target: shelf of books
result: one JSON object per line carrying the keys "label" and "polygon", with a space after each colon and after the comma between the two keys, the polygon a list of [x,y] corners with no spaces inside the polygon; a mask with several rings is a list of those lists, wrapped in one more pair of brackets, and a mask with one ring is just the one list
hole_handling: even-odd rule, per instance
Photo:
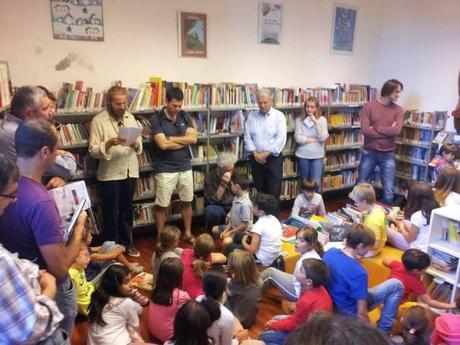
{"label": "shelf of books", "polygon": [[0,113],[4,112],[4,111],[8,110],[11,103],[12,97],[12,88],[11,77],[9,72],[8,63],[5,61],[0,61]]}
{"label": "shelf of books", "polygon": [[412,179],[427,182],[429,181],[429,172],[428,165],[434,154],[432,147],[433,140],[437,133],[444,128],[447,116],[447,112],[427,112],[407,111],[404,115],[403,129],[400,137],[395,140],[397,147],[395,153],[397,176],[402,179]]}
{"label": "shelf of books", "polygon": [[433,298],[446,302],[453,302],[460,291],[460,267],[459,263],[460,255],[460,215],[456,206],[448,206],[433,210],[431,216],[429,233],[428,252],[431,258],[431,266],[427,269],[427,273],[434,277],[428,289]]}

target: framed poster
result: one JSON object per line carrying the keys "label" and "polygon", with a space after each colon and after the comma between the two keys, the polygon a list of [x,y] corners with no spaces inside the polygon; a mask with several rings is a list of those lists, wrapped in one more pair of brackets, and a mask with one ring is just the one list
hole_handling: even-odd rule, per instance
{"label": "framed poster", "polygon": [[7,109],[10,106],[12,98],[12,89],[11,78],[7,61],[0,61],[0,113]]}
{"label": "framed poster", "polygon": [[262,1],[259,4],[258,43],[267,44],[280,44],[280,38],[282,27],[282,19],[283,5],[279,4],[274,4]]}
{"label": "framed poster", "polygon": [[331,45],[331,53],[340,54],[346,54],[350,55],[353,53],[353,49],[355,33],[357,14],[357,10],[354,6],[335,4],[334,6],[333,19],[333,23]]}
{"label": "framed poster", "polygon": [[73,0],[75,1],[50,0],[51,8],[51,15],[54,39],[76,40],[99,41],[104,41],[103,15],[102,4],[102,0]]}
{"label": "framed poster", "polygon": [[207,58],[207,15],[202,13],[180,12],[178,14],[178,27],[179,49],[179,56],[186,57],[196,57]]}

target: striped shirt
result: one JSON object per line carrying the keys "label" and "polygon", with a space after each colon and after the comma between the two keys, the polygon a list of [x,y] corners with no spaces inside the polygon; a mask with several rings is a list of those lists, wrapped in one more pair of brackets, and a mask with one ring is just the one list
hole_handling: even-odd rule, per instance
{"label": "striped shirt", "polygon": [[394,140],[401,133],[403,122],[403,108],[393,102],[388,105],[384,105],[377,101],[376,99],[365,104],[362,114],[361,127],[362,134],[364,135],[364,149],[369,151],[387,153],[393,152],[396,147]]}

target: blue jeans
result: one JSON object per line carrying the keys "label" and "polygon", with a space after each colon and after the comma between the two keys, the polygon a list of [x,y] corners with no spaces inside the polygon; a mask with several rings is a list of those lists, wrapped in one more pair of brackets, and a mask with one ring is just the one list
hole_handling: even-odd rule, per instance
{"label": "blue jeans", "polygon": [[404,290],[403,285],[399,279],[392,278],[368,290],[368,309],[371,310],[382,304],[383,305],[380,318],[377,323],[377,328],[386,333],[390,333],[392,328],[395,317],[397,313]]}
{"label": "blue jeans", "polygon": [[383,186],[382,202],[388,205],[392,205],[393,200],[393,196],[395,176],[395,157],[393,152],[387,153],[374,152],[365,150],[363,150],[361,161],[359,168],[359,174],[358,183],[369,182],[371,177],[374,172],[375,166],[378,166],[380,170],[380,176]]}
{"label": "blue jeans", "polygon": [[[286,341],[289,334],[288,332],[280,331],[269,330],[263,332],[259,335],[259,339],[265,342],[266,345],[284,345],[285,341]],[[273,320],[280,320],[285,318],[289,316],[287,315],[278,315],[273,317]]]}
{"label": "blue jeans", "polygon": [[[208,230],[209,232],[213,226],[216,225],[225,224],[226,215],[228,210],[224,206],[215,204],[207,205],[204,209],[204,214],[205,224]],[[229,210],[231,206],[228,206]]]}
{"label": "blue jeans", "polygon": [[56,302],[60,310],[64,317],[60,324],[60,328],[71,338],[73,328],[76,316],[77,316],[77,300],[76,291],[73,283],[68,274],[64,281],[58,283],[57,286]]}
{"label": "blue jeans", "polygon": [[312,179],[316,181],[318,189],[317,191],[321,193],[322,187],[322,182],[323,162],[323,158],[315,159],[306,159],[297,157],[299,172],[302,179]]}
{"label": "blue jeans", "polygon": [[61,329],[58,328],[51,336],[44,340],[38,343],[37,345],[70,345],[70,339],[66,333],[66,332]]}

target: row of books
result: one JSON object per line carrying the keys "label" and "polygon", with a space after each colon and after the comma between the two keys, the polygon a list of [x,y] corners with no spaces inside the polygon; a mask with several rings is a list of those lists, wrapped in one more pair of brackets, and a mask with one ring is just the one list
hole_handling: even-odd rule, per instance
{"label": "row of books", "polygon": [[399,162],[397,166],[397,173],[398,173],[414,180],[418,180],[423,181],[425,177],[426,173],[426,167],[403,162]]}
{"label": "row of books", "polygon": [[216,161],[220,153],[225,152],[230,152],[234,154],[237,159],[244,159],[244,146],[240,144],[240,137],[236,137],[221,143],[212,144],[206,145],[193,145],[189,146],[192,162],[197,162]]}
{"label": "row of books", "polygon": [[[147,203],[137,203],[133,205],[133,226],[139,226],[154,223],[155,219],[155,205],[152,201]],[[174,218],[180,218],[181,214],[181,204],[179,200],[172,200],[167,210],[167,217],[171,219]],[[203,195],[195,198],[192,204],[192,209],[195,214],[200,214],[203,212],[205,203]]]}
{"label": "row of books", "polygon": [[326,162],[325,167],[330,169],[343,167],[346,166],[351,166],[355,165],[360,162],[360,152],[356,150],[351,151],[335,152],[326,154]]}
{"label": "row of books", "polygon": [[144,117],[138,117],[136,120],[138,124],[138,126],[142,128],[142,135],[143,139],[150,139],[152,138],[151,133],[151,124],[150,120]]}
{"label": "row of books", "polygon": [[323,178],[322,189],[325,190],[333,189],[337,189],[355,184],[357,180],[358,176],[357,171],[348,170],[340,173],[341,174],[325,175]]}
{"label": "row of books", "polygon": [[296,148],[296,144],[294,136],[292,134],[288,134],[287,137],[285,146],[283,150],[283,154],[289,154],[294,152]]}
{"label": "row of books", "polygon": [[8,66],[5,62],[0,62],[0,109],[6,108],[10,105],[12,98],[12,87],[10,79],[9,80]]}
{"label": "row of books", "polygon": [[88,144],[89,140],[89,131],[90,123],[70,123],[68,124],[62,124],[56,128],[58,128],[58,133],[61,143],[65,146],[83,144]]}
{"label": "row of books", "polygon": [[377,92],[377,88],[372,88],[368,85],[364,85],[340,83],[336,83],[336,88],[332,89],[331,96],[331,104],[341,104],[350,103],[361,104],[368,101],[376,99]]}
{"label": "row of books", "polygon": [[356,130],[346,131],[342,131],[329,136],[325,143],[326,147],[326,148],[331,147],[338,147],[343,145],[354,144],[359,144],[363,142],[363,137],[361,132],[357,129]]}
{"label": "row of books", "polygon": [[289,157],[287,157],[283,159],[283,176],[297,176],[298,172],[297,168],[297,164],[295,160]]}
{"label": "row of books", "polygon": [[419,129],[413,128],[403,128],[401,135],[401,138],[404,140],[414,141],[427,144],[431,144],[432,137],[432,134],[430,130]]}
{"label": "row of books", "polygon": [[[224,113],[220,116],[214,116],[210,117],[209,122],[209,134],[229,133],[232,134],[242,134],[244,131],[244,116],[242,110],[238,110],[231,113]],[[200,122],[200,132],[202,127]]]}
{"label": "row of books", "polygon": [[[205,108],[209,106],[216,107],[257,107],[256,95],[258,88],[256,83],[237,84],[228,82],[212,84],[165,81],[158,77],[150,77],[148,82],[143,83],[137,88],[127,87],[129,101],[128,110],[134,112],[150,111],[158,108],[166,103],[165,97],[167,89],[172,86],[180,87],[184,94],[183,107],[188,108]],[[327,88],[285,88],[281,89],[273,88],[275,99],[275,106],[291,106],[300,107],[309,96],[317,97],[322,105],[341,103],[360,103],[376,98],[369,86],[339,84],[337,88],[333,89]],[[57,107],[59,112],[75,112],[96,111],[105,107],[107,91],[95,92],[92,87],[84,87],[84,81],[76,81],[75,84],[65,82],[57,92]],[[5,104],[9,104],[9,97],[5,97]]]}
{"label": "row of books", "polygon": [[298,194],[300,193],[300,189],[301,181],[297,180],[284,180],[282,181],[281,190],[281,194],[280,199],[283,200],[290,200],[295,199]]}
{"label": "row of books", "polygon": [[434,248],[431,254],[431,264],[433,267],[445,272],[449,272],[453,271],[457,268],[458,262],[458,258],[457,258],[446,253],[435,249]]}
{"label": "row of books", "polygon": [[460,223],[452,220],[445,219],[442,225],[441,240],[446,241],[460,247]]}
{"label": "row of books", "polygon": [[286,112],[285,114],[286,122],[286,126],[289,131],[289,129],[293,129],[295,128],[295,124],[296,114],[292,112]]}
{"label": "row of books", "polygon": [[237,165],[239,166],[235,166],[235,171],[236,171],[247,176],[249,180],[252,180],[252,169],[248,166],[250,165]]}
{"label": "row of books", "polygon": [[359,113],[343,113],[337,114],[339,113],[335,114],[330,114],[328,117],[328,125],[331,127],[352,126],[360,126],[361,116]]}
{"label": "row of books", "polygon": [[143,150],[141,155],[138,155],[139,167],[142,168],[148,167],[152,166],[152,161],[153,163],[152,156],[149,150]]}
{"label": "row of books", "polygon": [[75,152],[73,153],[72,153],[76,160],[77,164],[77,170],[74,176],[76,178],[84,178],[91,174],[94,174],[96,170],[97,166],[97,161],[93,159],[92,159],[90,155],[86,153]]}
{"label": "row of books", "polygon": [[427,288],[427,291],[431,298],[437,300],[437,301],[446,303],[450,302],[450,298],[453,290],[453,286],[452,285],[437,278],[435,278],[429,285]]}
{"label": "row of books", "polygon": [[447,112],[435,111],[437,112],[423,112],[409,111],[404,114],[404,124],[409,125],[414,125],[421,126],[429,128],[433,127],[436,128],[444,128],[447,116]]}
{"label": "row of books", "polygon": [[408,158],[413,158],[421,160],[425,160],[426,158],[427,148],[413,147],[402,145],[397,145],[395,153],[398,155]]}

